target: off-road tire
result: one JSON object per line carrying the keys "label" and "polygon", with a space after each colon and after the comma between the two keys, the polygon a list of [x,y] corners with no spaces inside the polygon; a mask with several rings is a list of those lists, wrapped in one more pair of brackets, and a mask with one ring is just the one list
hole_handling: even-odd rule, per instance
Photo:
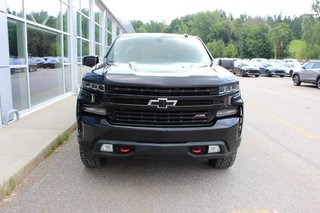
{"label": "off-road tire", "polygon": [[238,154],[235,154],[237,153],[233,154],[224,158],[220,159],[209,159],[208,162],[211,167],[219,169],[225,169],[231,167],[234,163],[236,159],[236,155]]}
{"label": "off-road tire", "polygon": [[90,150],[89,150],[84,147],[80,145],[79,147],[80,157],[82,162],[85,167],[90,168],[99,168],[103,166],[105,164],[106,160],[96,156],[91,153]]}
{"label": "off-road tire", "polygon": [[293,70],[290,70],[289,75],[291,78],[293,74]]}
{"label": "off-road tire", "polygon": [[300,78],[297,74],[293,76],[293,82],[295,86],[300,86],[301,84]]}

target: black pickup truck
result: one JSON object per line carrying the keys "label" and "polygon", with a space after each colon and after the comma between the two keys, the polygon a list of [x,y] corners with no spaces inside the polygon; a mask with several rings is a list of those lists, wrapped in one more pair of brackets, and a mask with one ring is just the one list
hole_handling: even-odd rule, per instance
{"label": "black pickup truck", "polygon": [[80,155],[83,164],[90,168],[99,167],[105,163],[108,158],[131,158],[194,159],[208,159],[209,165],[218,168],[227,168],[233,165],[241,139],[241,135],[243,123],[243,103],[239,88],[239,83],[236,77],[224,68],[213,64],[213,59],[206,47],[198,37],[186,35],[166,34],[144,34],[137,33],[120,35],[113,43],[101,64],[97,56],[88,56],[83,58],[83,64],[92,68],[82,77],[82,85],[77,101],[77,126]]}

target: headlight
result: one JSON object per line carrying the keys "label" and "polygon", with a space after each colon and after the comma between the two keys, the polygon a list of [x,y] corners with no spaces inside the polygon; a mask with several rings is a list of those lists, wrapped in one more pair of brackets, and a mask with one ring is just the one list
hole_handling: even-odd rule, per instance
{"label": "headlight", "polygon": [[103,84],[95,83],[87,81],[82,80],[84,81],[82,81],[82,86],[85,88],[92,90],[98,91],[105,92],[105,85]]}
{"label": "headlight", "polygon": [[219,89],[219,94],[222,95],[231,93],[238,92],[239,90],[239,83],[234,83],[232,84],[227,85],[223,86],[220,86]]}

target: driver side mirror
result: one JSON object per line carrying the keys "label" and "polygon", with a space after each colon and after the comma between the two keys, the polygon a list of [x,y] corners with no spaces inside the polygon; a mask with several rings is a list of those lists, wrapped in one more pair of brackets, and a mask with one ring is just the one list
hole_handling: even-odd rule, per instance
{"label": "driver side mirror", "polygon": [[82,62],[83,65],[90,67],[92,67],[99,63],[99,57],[97,56],[84,56]]}

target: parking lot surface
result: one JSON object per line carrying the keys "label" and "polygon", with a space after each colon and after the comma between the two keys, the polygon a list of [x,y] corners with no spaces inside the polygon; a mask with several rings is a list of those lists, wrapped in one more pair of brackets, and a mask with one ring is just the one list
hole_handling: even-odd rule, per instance
{"label": "parking lot surface", "polygon": [[75,133],[71,137],[69,142],[58,148],[58,150],[37,167],[16,189],[13,194],[0,203],[0,212],[180,212],[281,212],[320,212],[320,130],[318,122],[320,118],[320,91],[313,86],[303,85],[299,87],[294,87],[290,78],[281,78],[253,77],[245,78],[239,77],[243,98],[245,102],[245,118],[242,143],[234,166],[226,170],[218,170],[210,168],[205,162],[193,161],[139,160],[110,160],[104,168],[91,170],[84,168],[80,161]]}

